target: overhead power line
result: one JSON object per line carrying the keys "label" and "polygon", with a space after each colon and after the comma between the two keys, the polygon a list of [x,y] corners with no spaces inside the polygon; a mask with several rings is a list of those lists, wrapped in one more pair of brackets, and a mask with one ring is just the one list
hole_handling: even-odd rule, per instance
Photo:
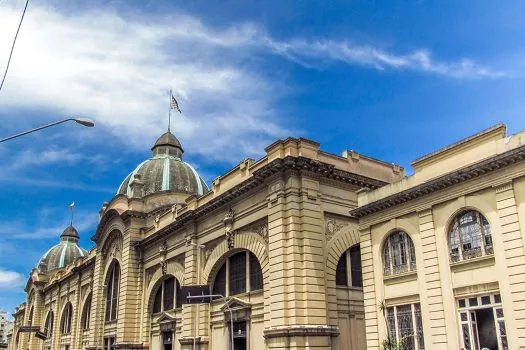
{"label": "overhead power line", "polygon": [[18,26],[13,42],[10,52],[8,60],[2,80],[0,84],[0,92],[2,89],[8,72],[14,49],[20,29],[26,12],[28,6],[29,0],[26,0],[25,6]]}

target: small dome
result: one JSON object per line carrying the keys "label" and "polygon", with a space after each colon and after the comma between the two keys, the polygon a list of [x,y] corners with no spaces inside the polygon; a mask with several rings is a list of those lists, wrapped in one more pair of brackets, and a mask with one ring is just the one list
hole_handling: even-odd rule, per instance
{"label": "small dome", "polygon": [[208,186],[191,165],[182,160],[182,156],[184,152],[180,142],[169,130],[159,138],[152,148],[152,157],[138,165],[124,180],[120,186],[117,194],[123,194],[129,197],[142,197],[150,194],[165,191],[169,191],[190,194],[201,195],[209,191]]}
{"label": "small dome", "polygon": [[60,237],[60,243],[49,249],[42,257],[37,265],[37,269],[41,272],[45,273],[60,268],[64,268],[78,258],[86,255],[87,251],[78,245],[79,235],[77,230],[72,226],[68,226],[63,232]]}

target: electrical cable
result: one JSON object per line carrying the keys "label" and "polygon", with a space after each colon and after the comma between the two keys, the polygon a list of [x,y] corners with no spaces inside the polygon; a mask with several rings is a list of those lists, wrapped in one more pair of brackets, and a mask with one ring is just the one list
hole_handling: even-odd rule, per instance
{"label": "electrical cable", "polygon": [[26,0],[25,6],[18,26],[13,42],[9,56],[7,64],[2,80],[0,84],[0,91],[1,91],[5,81],[7,75],[11,60],[14,49],[19,32],[26,12],[28,6],[29,0]]}

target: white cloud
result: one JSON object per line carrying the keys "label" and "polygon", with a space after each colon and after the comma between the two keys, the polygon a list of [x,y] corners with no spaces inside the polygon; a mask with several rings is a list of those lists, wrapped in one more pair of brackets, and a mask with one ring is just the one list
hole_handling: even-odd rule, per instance
{"label": "white cloud", "polygon": [[[269,114],[273,99],[278,95],[278,82],[271,84],[263,77],[244,68],[241,54],[228,49],[247,43],[256,30],[250,25],[234,26],[224,31],[210,31],[194,18],[186,16],[175,16],[168,18],[156,18],[144,23],[121,17],[115,13],[86,11],[64,14],[53,9],[34,5],[27,15],[18,41],[9,75],[0,102],[5,107],[18,108],[30,105],[48,109],[56,109],[65,114],[78,114],[94,117],[100,126],[108,128],[128,143],[143,149],[149,146],[167,125],[168,90],[171,86],[179,97],[184,117],[173,116],[174,129],[184,142],[185,149],[216,159],[236,160],[247,152],[241,146],[250,139],[263,139],[256,151],[260,154],[262,147],[272,140],[286,134],[287,130]],[[5,43],[11,40],[20,12],[6,5],[0,8],[0,42]],[[4,62],[9,50],[5,44],[0,47],[0,62]]]}
{"label": "white cloud", "polygon": [[[81,115],[95,118],[99,128],[106,128],[131,146],[143,150],[165,129],[168,103],[168,89],[173,87],[185,116],[173,116],[173,128],[189,152],[232,163],[248,156],[257,157],[272,140],[295,133],[286,124],[283,112],[271,109],[283,95],[283,82],[269,79],[259,70],[250,69],[249,59],[264,54],[275,54],[309,67],[315,67],[322,63],[335,61],[381,70],[391,69],[420,71],[453,78],[496,77],[503,75],[466,58],[455,62],[441,62],[434,60],[429,52],[421,49],[403,54],[397,54],[366,45],[354,45],[348,41],[326,40],[309,41],[300,39],[285,41],[275,40],[256,25],[248,23],[234,24],[225,29],[207,27],[194,17],[183,15],[160,16],[123,14],[107,8],[102,10],[84,9],[64,13],[51,6],[31,4],[19,36],[10,72],[0,98],[0,106],[6,110],[28,107],[60,112],[66,115]],[[0,9],[0,43],[11,43],[21,11],[5,3]],[[0,46],[0,62],[6,62],[9,46],[4,44]]]}
{"label": "white cloud", "polygon": [[451,62],[440,62],[433,59],[431,54],[428,50],[420,49],[404,54],[398,54],[390,52],[371,46],[357,45],[347,41],[335,41],[331,40],[315,41],[296,40],[288,42],[280,42],[267,38],[266,43],[275,53],[288,58],[302,65],[309,67],[314,66],[320,62],[337,61],[352,65],[358,65],[381,70],[391,69],[419,71],[454,78],[479,78],[486,77],[495,78],[505,76],[506,73],[482,66],[469,59],[463,59]]}
{"label": "white cloud", "polygon": [[24,275],[14,271],[6,270],[0,268],[0,287],[5,288],[14,288],[22,286],[25,284],[25,279]]}

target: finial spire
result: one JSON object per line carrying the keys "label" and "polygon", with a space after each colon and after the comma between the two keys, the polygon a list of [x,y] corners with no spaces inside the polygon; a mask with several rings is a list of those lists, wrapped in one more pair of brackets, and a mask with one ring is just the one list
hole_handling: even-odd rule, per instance
{"label": "finial spire", "polygon": [[72,202],[69,207],[70,208],[71,216],[71,220],[70,225],[71,227],[73,226],[74,212],[75,204],[76,203]]}

